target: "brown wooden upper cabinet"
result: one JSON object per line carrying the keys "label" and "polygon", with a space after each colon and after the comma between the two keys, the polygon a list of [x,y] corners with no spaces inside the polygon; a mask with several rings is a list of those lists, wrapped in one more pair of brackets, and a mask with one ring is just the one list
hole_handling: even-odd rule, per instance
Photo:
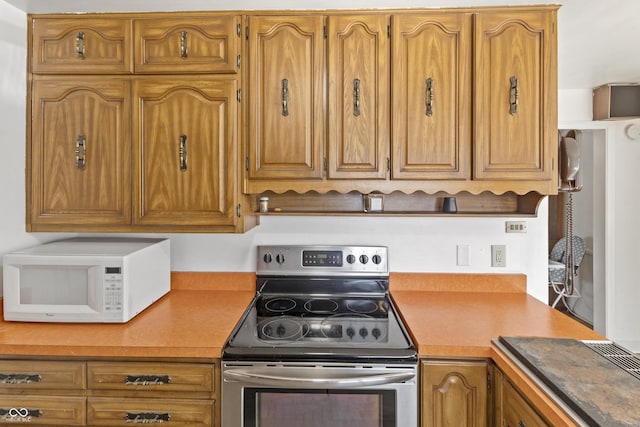
{"label": "brown wooden upper cabinet", "polygon": [[389,35],[390,15],[343,15],[327,17],[328,108],[328,177],[335,179],[386,179],[389,154],[389,108],[390,60]]}
{"label": "brown wooden upper cabinet", "polygon": [[107,79],[88,76],[75,76],[34,82],[32,93],[32,124],[31,143],[28,147],[28,169],[31,173],[28,178],[28,222],[35,226],[55,225],[61,228],[91,225],[110,226],[129,224],[131,220],[131,189],[130,81],[121,78]]}
{"label": "brown wooden upper cabinet", "polygon": [[[501,195],[505,192],[555,194],[557,112],[556,5],[436,11],[424,10],[344,14],[249,17],[249,117],[248,172],[244,190],[248,193],[297,191],[380,192],[469,192],[476,195],[486,191]],[[326,44],[320,37],[324,18]]]}
{"label": "brown wooden upper cabinet", "polygon": [[528,11],[503,11],[479,12],[475,14],[475,48],[474,137],[475,149],[473,178],[484,180],[552,180],[555,168],[554,161],[557,154],[557,96],[556,13],[548,10]]}
{"label": "brown wooden upper cabinet", "polygon": [[175,73],[177,69],[181,73],[238,73],[240,64],[240,17],[235,15],[203,15],[199,16],[188,16],[139,19],[134,20],[135,46],[135,73]]}
{"label": "brown wooden upper cabinet", "polygon": [[324,44],[323,31],[324,17],[319,15],[297,16],[251,16],[248,20],[248,55],[250,59],[248,75],[248,91],[250,100],[248,136],[249,140],[248,175],[250,179],[257,180],[268,178],[281,180],[320,179],[323,175],[324,145]]}
{"label": "brown wooden upper cabinet", "polygon": [[31,55],[31,70],[35,73],[97,74],[124,74],[132,72],[132,54],[131,43],[132,27],[129,19],[111,17],[97,18],[93,16],[74,16],[65,18],[61,17],[41,18],[32,20]]}
{"label": "brown wooden upper cabinet", "polygon": [[392,148],[392,179],[469,179],[471,167],[471,34],[471,13],[432,13],[397,15],[392,18],[393,59],[392,64]]}
{"label": "brown wooden upper cabinet", "polygon": [[186,226],[235,225],[237,218],[235,208],[235,183],[233,170],[237,157],[235,153],[237,128],[237,103],[236,99],[237,79],[218,79],[210,77],[186,78],[155,77],[148,79],[139,79],[134,82],[134,148],[133,152],[134,196],[134,223],[144,225]]}

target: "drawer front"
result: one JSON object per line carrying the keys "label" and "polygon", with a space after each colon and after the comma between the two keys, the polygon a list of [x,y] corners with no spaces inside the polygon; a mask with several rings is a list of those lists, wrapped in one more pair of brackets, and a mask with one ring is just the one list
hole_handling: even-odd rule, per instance
{"label": "drawer front", "polygon": [[86,381],[85,366],[83,362],[29,361],[22,361],[4,360],[0,362],[0,391],[13,389],[34,390],[38,389],[73,390],[80,390],[85,389]]}
{"label": "drawer front", "polygon": [[130,362],[132,363],[89,362],[87,367],[88,389],[99,390],[159,391],[186,392],[214,392],[214,364],[162,363]]}
{"label": "drawer front", "polygon": [[132,64],[131,41],[132,27],[131,20],[114,18],[104,19],[89,17],[74,17],[72,18],[37,18],[33,20],[33,41],[31,63],[33,73],[105,74],[122,73],[132,73]]}
{"label": "drawer front", "polygon": [[2,396],[0,399],[0,425],[14,425],[19,424],[42,425],[53,425],[76,426],[85,425],[85,398],[79,397],[58,397],[36,396]]}
{"label": "drawer front", "polygon": [[240,37],[238,33],[240,22],[240,16],[210,16],[205,15],[196,17],[180,17],[145,19],[139,19],[135,21],[135,73],[238,73],[238,58],[240,43]]}
{"label": "drawer front", "polygon": [[168,399],[128,399],[106,398],[89,398],[87,404],[87,425],[102,426],[129,426],[133,424],[155,424],[160,423],[172,426],[213,426],[214,401],[210,400]]}
{"label": "drawer front", "polygon": [[531,406],[509,382],[505,382],[504,393],[504,421],[503,425],[506,427],[550,427],[544,420]]}

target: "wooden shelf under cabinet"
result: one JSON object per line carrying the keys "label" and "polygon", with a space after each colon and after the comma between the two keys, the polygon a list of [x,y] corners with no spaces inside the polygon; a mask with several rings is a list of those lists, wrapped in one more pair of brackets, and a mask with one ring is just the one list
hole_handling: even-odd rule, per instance
{"label": "wooden shelf under cabinet", "polygon": [[[259,212],[259,197],[268,197],[270,211],[259,215],[289,215],[304,216],[308,215],[345,216],[464,216],[535,216],[540,202],[544,196],[537,193],[532,192],[522,196],[511,193],[497,195],[488,192],[475,195],[463,192],[453,195],[442,192],[431,194],[419,192],[408,194],[397,192],[383,195],[383,211],[363,212],[363,195],[358,192],[351,192],[344,194],[333,192],[322,194],[313,192],[301,194],[290,191],[281,194],[266,192],[254,196],[251,201],[253,212]],[[444,198],[450,196],[456,197],[457,213],[447,213],[441,211]]]}

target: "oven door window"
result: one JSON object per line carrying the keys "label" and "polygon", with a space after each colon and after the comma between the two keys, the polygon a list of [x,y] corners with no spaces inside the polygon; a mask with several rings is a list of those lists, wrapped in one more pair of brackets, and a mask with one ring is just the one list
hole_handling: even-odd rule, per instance
{"label": "oven door window", "polygon": [[254,388],[245,388],[244,427],[273,427],[294,426],[317,427],[396,427],[396,394],[394,390],[293,390]]}

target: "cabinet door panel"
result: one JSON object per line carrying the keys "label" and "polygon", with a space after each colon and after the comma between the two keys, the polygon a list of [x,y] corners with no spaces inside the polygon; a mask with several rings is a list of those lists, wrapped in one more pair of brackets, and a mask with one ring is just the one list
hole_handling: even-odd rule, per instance
{"label": "cabinet door panel", "polygon": [[239,53],[240,37],[237,30],[241,19],[237,16],[229,15],[214,15],[208,16],[204,15],[196,17],[180,17],[145,19],[139,19],[135,21],[135,73],[174,72],[187,73],[199,72],[234,73],[238,72],[237,58]]}
{"label": "cabinet door panel", "polygon": [[420,15],[399,15],[393,17],[394,40],[392,81],[393,101],[393,161],[392,178],[397,179],[470,179],[471,125],[471,15],[463,13],[431,13]]}
{"label": "cabinet door panel", "polygon": [[452,426],[487,427],[487,361],[463,361],[427,360],[422,362],[421,368],[422,390],[422,427],[439,427]]}
{"label": "cabinet door panel", "polygon": [[130,125],[129,82],[115,79],[78,78],[71,79],[64,78],[48,81],[37,81],[33,82],[31,161],[32,180],[30,217],[32,224],[90,224],[103,225],[128,224],[130,220]]}
{"label": "cabinet door panel", "polygon": [[232,171],[236,161],[235,149],[236,145],[237,110],[236,91],[237,81],[232,79],[198,78],[193,80],[181,79],[158,79],[138,79],[134,85],[134,130],[136,137],[134,148],[134,174],[137,178],[134,183],[134,223],[148,225],[170,224],[175,225],[207,225],[234,224],[235,179]]}
{"label": "cabinet door panel", "polygon": [[33,73],[107,74],[120,73],[130,73],[132,69],[131,40],[131,21],[127,19],[84,17],[75,16],[71,18],[37,18],[33,20],[33,40],[31,65]]}
{"label": "cabinet door panel", "polygon": [[249,178],[284,178],[293,179],[322,177],[324,121],[323,104],[324,55],[323,44],[323,16],[301,16],[297,17],[250,17],[249,22],[249,57],[253,62],[249,69],[250,110],[249,115]]}
{"label": "cabinet door panel", "polygon": [[361,16],[329,16],[328,21],[328,68],[329,90],[329,143],[328,172],[329,178],[370,179],[382,179],[386,178],[389,140],[389,40],[387,33],[390,17],[386,15]]}
{"label": "cabinet door panel", "polygon": [[475,51],[476,75],[475,106],[475,179],[511,179],[548,180],[552,178],[554,149],[557,139],[556,98],[555,59],[555,12],[522,12],[517,14],[499,13],[480,13],[476,15]]}

